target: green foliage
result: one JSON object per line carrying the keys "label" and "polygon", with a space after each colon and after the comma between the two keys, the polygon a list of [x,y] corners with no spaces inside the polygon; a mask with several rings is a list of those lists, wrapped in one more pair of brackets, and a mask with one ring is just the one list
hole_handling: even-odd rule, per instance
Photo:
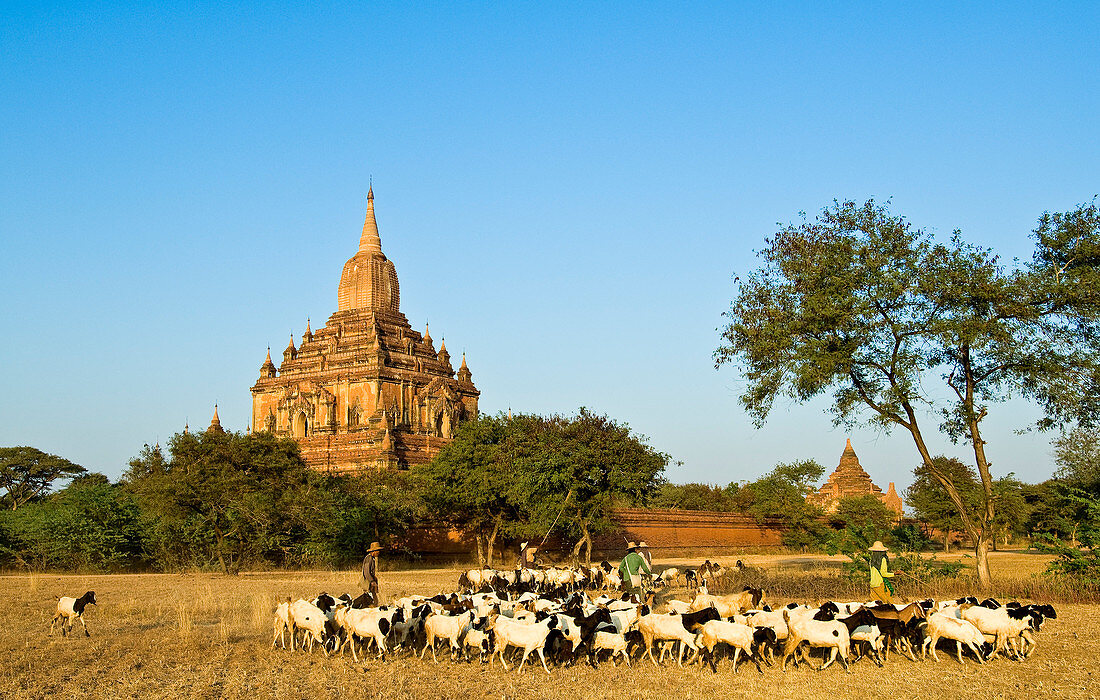
{"label": "green foliage", "polygon": [[[958,231],[943,244],[871,200],[865,203],[835,202],[814,220],[785,226],[764,243],[762,268],[739,281],[715,357],[716,366],[736,363],[747,381],[740,401],[758,424],[765,421],[778,396],[802,402],[828,394],[835,422],[848,425],[864,421],[887,431],[898,426],[908,431],[923,462],[942,485],[960,517],[962,527],[980,544],[978,570],[983,585],[990,584],[984,545],[994,536],[995,497],[980,427],[991,406],[1015,395],[1030,399],[1042,408],[1041,429],[1076,421],[1088,424],[1100,417],[1100,394],[1093,389],[1100,380],[1100,226],[1095,203],[1066,214],[1044,215],[1036,231],[1036,252],[1030,266],[1008,270],[991,251],[965,243]],[[941,415],[940,432],[953,441],[970,443],[982,489],[980,515],[976,520],[948,475],[937,472],[919,422],[926,408]]]}
{"label": "green foliage", "polygon": [[0,508],[8,508],[12,510],[45,494],[57,479],[72,478],[86,473],[85,468],[62,458],[31,447],[21,446],[17,447],[0,447],[0,488],[5,489],[0,499]]}
{"label": "green foliage", "polygon": [[592,535],[614,526],[609,517],[611,507],[619,503],[646,503],[662,482],[661,476],[670,457],[651,448],[644,437],[633,433],[629,427],[603,415],[597,415],[582,407],[575,416],[552,416],[518,415],[508,420],[502,416],[478,419],[459,427],[454,440],[432,463],[414,470],[430,507],[492,540],[500,530],[534,539],[555,528],[578,539],[575,554],[586,544],[590,556]]}
{"label": "green foliage", "polygon": [[7,564],[38,570],[47,569],[72,569],[92,571],[117,571],[141,565],[143,546],[138,507],[128,493],[111,483],[101,473],[76,478],[67,488],[44,499],[28,503],[16,511],[0,515],[0,560]]}
{"label": "green foliage", "polygon": [[821,479],[826,469],[812,459],[787,464],[781,463],[766,475],[741,487],[734,496],[741,508],[759,522],[770,519],[779,521],[784,528],[783,541],[786,546],[806,549],[819,547],[827,536],[827,529],[822,521],[824,513],[820,508],[807,502],[805,497],[815,483]]}
{"label": "green foliage", "polygon": [[159,448],[148,448],[134,461],[123,479],[140,506],[147,530],[151,556],[161,567],[218,565],[226,573],[237,572],[243,562],[282,561],[302,542],[320,500],[311,496],[318,475],[305,467],[293,440],[276,438],[269,433],[247,435],[215,432],[185,433],[176,434],[169,442],[170,458],[166,459]]}
{"label": "green foliage", "polygon": [[[739,508],[729,489],[718,486],[698,483],[678,484],[666,484],[662,485],[652,500],[650,505],[656,508],[666,508],[720,512],[739,512]],[[735,492],[740,488],[734,483]]]}

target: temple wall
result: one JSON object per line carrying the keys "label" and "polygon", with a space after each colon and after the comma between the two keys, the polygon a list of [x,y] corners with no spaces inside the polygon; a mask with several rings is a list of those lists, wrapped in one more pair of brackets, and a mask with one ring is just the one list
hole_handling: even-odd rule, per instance
{"label": "temple wall", "polygon": [[[620,558],[626,541],[646,541],[654,555],[659,557],[686,549],[704,549],[716,555],[737,554],[749,547],[781,545],[782,529],[776,522],[759,523],[751,517],[738,514],[668,509],[631,509],[614,509],[612,518],[619,526],[614,530],[594,537],[594,558]],[[476,556],[476,546],[472,536],[445,526],[424,525],[412,528],[402,545],[412,551],[430,558],[452,557],[463,558]],[[559,560],[568,556],[573,543],[552,536],[542,548],[552,559]],[[505,566],[513,563],[517,546],[515,542],[498,542],[497,551],[505,551]]]}

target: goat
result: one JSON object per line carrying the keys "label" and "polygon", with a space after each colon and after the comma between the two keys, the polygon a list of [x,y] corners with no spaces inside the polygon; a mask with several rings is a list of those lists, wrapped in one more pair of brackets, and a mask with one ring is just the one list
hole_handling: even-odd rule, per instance
{"label": "goat", "polygon": [[490,620],[487,615],[472,622],[463,639],[463,645],[468,661],[470,651],[476,649],[478,653],[478,658],[481,663],[485,662],[486,655],[492,653],[492,631],[485,628]]}
{"label": "goat", "polygon": [[[288,603],[288,615],[290,622],[290,628],[293,634],[299,628],[310,633],[309,640],[309,651],[312,651],[314,641],[321,643],[323,652],[327,657],[328,653],[324,646],[327,617],[316,605],[303,599]],[[295,649],[294,635],[292,634],[292,650]],[[303,649],[306,643],[303,641]]]}
{"label": "goat", "polygon": [[637,626],[642,635],[646,653],[655,666],[659,665],[652,655],[652,642],[667,640],[681,642],[678,657],[678,665],[682,667],[684,646],[698,653],[698,647],[695,641],[694,627],[719,618],[717,611],[713,607],[686,615],[661,615],[649,614],[638,619]]}
{"label": "goat", "polygon": [[66,636],[68,631],[71,631],[75,619],[80,621],[86,637],[90,637],[83,616],[87,604],[97,604],[94,591],[88,591],[79,598],[67,597],[59,597],[56,606],[56,611],[51,621],[50,634],[52,634],[55,623],[60,620],[62,636]]}
{"label": "goat", "polygon": [[[847,627],[842,623],[834,621],[826,622],[810,619],[792,618],[789,610],[784,609],[783,617],[788,629],[781,667],[784,672],[787,661],[803,641],[812,647],[831,649],[830,657],[823,664],[820,670],[824,670],[839,657],[846,671],[850,670],[847,661],[850,645],[850,637]],[[798,666],[797,656],[794,664]]]}
{"label": "goat", "polygon": [[980,630],[967,620],[959,619],[947,614],[937,612],[928,616],[925,627],[926,637],[922,645],[922,657],[926,656],[929,649],[935,662],[940,661],[936,652],[936,644],[941,637],[956,641],[957,655],[959,663],[963,663],[962,648],[964,644],[973,651],[980,664],[984,662],[980,649],[984,644],[984,638]]}
{"label": "goat", "polygon": [[338,624],[345,630],[347,637],[338,649],[341,653],[345,644],[350,643],[354,660],[358,662],[355,644],[355,635],[364,639],[364,649],[366,652],[366,640],[373,640],[378,648],[380,661],[385,661],[387,649],[385,641],[394,623],[405,620],[403,608],[378,608],[360,609],[338,606],[335,617]]}
{"label": "goat", "polygon": [[513,621],[499,615],[495,615],[490,623],[490,627],[494,633],[496,650],[502,665],[507,672],[509,669],[504,658],[504,651],[510,646],[514,646],[523,650],[523,655],[517,672],[521,671],[529,655],[533,650],[537,653],[547,674],[551,673],[546,663],[543,647],[551,631],[557,626],[558,617],[551,616],[538,623],[526,624]]}
{"label": "goat", "polygon": [[435,642],[439,639],[446,639],[449,643],[453,659],[460,648],[459,640],[469,628],[473,620],[474,613],[470,609],[457,616],[447,616],[430,613],[425,621],[424,628],[426,641],[420,655],[421,660],[430,646],[433,654],[433,661],[437,661],[435,649]]}
{"label": "goat", "polygon": [[[965,602],[959,606],[960,617],[973,624],[982,634],[994,636],[995,645],[992,653],[988,655],[987,659],[992,659],[1004,649],[1007,655],[1006,644],[1011,640],[1021,636],[1032,627],[1032,617],[1030,611],[1025,608],[1000,608],[993,610],[980,606],[975,606]],[[1024,639],[1030,644],[1030,635]],[[1016,657],[1020,659],[1020,652],[1015,652]]]}
{"label": "goat", "polygon": [[763,599],[764,595],[761,589],[747,587],[740,593],[719,597],[702,593],[698,594],[690,604],[689,611],[693,612],[712,605],[718,610],[721,617],[728,618],[732,616],[757,607]]}
{"label": "goat", "polygon": [[743,624],[718,620],[710,620],[703,625],[699,643],[705,650],[704,661],[708,661],[713,672],[717,672],[715,648],[720,644],[724,643],[733,647],[734,651],[733,661],[735,674],[740,654],[743,650],[754,663],[759,672],[764,673],[759,661],[758,648],[761,643],[774,642],[775,632],[769,628],[756,629]]}
{"label": "goat", "polygon": [[280,643],[283,650],[287,647],[285,643],[288,632],[290,636],[293,650],[295,630],[289,611],[289,607],[292,599],[288,597],[285,601],[277,605],[273,622],[273,631],[272,648],[276,647],[276,643]]}

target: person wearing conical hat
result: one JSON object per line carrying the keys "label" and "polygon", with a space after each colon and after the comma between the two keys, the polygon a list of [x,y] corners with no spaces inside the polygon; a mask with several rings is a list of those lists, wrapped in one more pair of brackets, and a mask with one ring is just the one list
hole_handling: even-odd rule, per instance
{"label": "person wearing conical hat", "polygon": [[891,580],[895,574],[888,569],[887,549],[881,541],[875,541],[869,550],[870,556],[870,589],[876,600],[889,604],[893,603],[893,596],[894,586]]}
{"label": "person wearing conical hat", "polygon": [[377,557],[382,548],[379,542],[375,541],[371,545],[367,552],[362,565],[362,573],[360,583],[360,587],[365,593],[369,593],[373,599],[375,605],[380,604],[378,580],[377,575]]}
{"label": "person wearing conical hat", "polygon": [[645,559],[638,551],[639,545],[632,541],[627,542],[627,552],[617,569],[622,580],[622,589],[629,594],[639,593],[643,590],[641,576],[642,572],[648,575],[652,575],[651,570]]}

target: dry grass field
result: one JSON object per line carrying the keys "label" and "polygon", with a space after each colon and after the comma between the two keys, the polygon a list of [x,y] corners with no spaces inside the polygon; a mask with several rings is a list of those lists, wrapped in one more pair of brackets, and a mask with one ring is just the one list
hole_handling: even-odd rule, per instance
{"label": "dry grass field", "polygon": [[[655,668],[651,665],[557,668],[547,677],[540,666],[506,674],[499,665],[438,663],[398,655],[384,664],[374,660],[354,664],[349,654],[333,658],[270,649],[272,611],[277,598],[352,590],[358,576],[354,572],[260,573],[229,577],[211,574],[117,575],[95,576],[22,575],[0,576],[0,698],[228,697],[445,697],[540,698],[551,697],[682,698],[707,697],[801,698],[1009,698],[1038,696],[1084,698],[1100,696],[1100,605],[1058,604],[1059,619],[1049,621],[1037,636],[1038,648],[1027,662],[996,660],[982,667],[970,659],[962,666],[941,650],[941,662],[914,663],[893,654],[883,670],[861,660],[847,674],[839,666],[821,671],[768,668],[761,676],[748,664],[735,676],[727,660],[716,675],[698,666]],[[841,560],[812,556],[746,556],[745,562],[763,569],[793,591],[801,575],[810,581],[836,576]],[[90,639],[78,632],[67,638],[47,634],[56,595],[78,595],[94,588],[100,604],[87,614]],[[428,594],[454,589],[458,569],[383,572],[383,595]],[[995,570],[1009,589],[1043,567],[1043,558],[1024,554],[998,554]],[[771,596],[773,603],[799,596]]]}

